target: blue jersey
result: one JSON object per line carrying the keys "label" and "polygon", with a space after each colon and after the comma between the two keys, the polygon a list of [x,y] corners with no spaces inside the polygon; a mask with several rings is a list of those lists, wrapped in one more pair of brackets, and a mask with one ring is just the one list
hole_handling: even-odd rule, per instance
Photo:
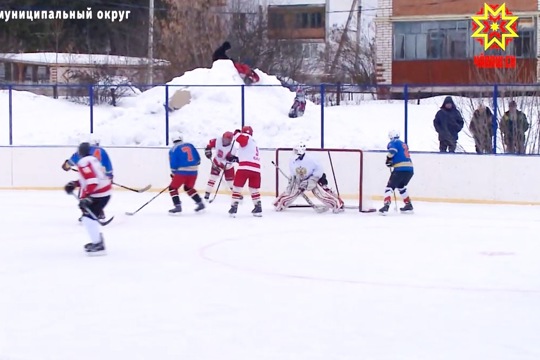
{"label": "blue jersey", "polygon": [[400,171],[413,172],[413,165],[412,161],[410,157],[409,150],[407,144],[402,141],[398,139],[394,139],[387,145],[388,152],[387,156],[392,159],[392,166],[394,169],[394,171]]}
{"label": "blue jersey", "polygon": [[169,151],[169,155],[170,169],[172,174],[181,175],[197,175],[198,171],[198,166],[200,165],[201,159],[199,154],[197,150],[193,145],[189,143],[185,143],[181,142],[174,145]]}
{"label": "blue jersey", "polygon": [[[92,156],[96,157],[100,162],[104,168],[106,174],[109,178],[113,178],[113,167],[107,152],[102,148],[98,146],[91,146],[90,151]],[[75,166],[80,159],[78,152],[76,152],[70,157],[69,162],[71,166]]]}

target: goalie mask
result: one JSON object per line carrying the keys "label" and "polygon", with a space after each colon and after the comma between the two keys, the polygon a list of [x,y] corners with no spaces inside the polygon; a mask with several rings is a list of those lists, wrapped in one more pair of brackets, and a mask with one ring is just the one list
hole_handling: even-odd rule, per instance
{"label": "goalie mask", "polygon": [[294,154],[300,156],[305,154],[306,152],[306,145],[302,142],[300,142],[293,150]]}

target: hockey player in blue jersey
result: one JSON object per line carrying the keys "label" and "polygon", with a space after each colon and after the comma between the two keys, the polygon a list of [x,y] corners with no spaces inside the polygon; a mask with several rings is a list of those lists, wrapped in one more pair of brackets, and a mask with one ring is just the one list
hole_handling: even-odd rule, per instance
{"label": "hockey player in blue jersey", "polygon": [[[99,160],[102,165],[105,173],[112,181],[113,177],[113,168],[112,163],[108,154],[103,148],[99,146],[99,142],[95,140],[91,143],[91,154]],[[80,158],[78,152],[74,152],[69,159],[65,160],[62,166],[62,170],[68,171],[77,164]]]}
{"label": "hockey player in blue jersey", "polygon": [[413,211],[413,207],[406,187],[413,176],[414,171],[407,144],[400,140],[400,135],[398,131],[393,130],[388,133],[390,141],[387,146],[388,151],[386,160],[386,164],[392,171],[384,193],[384,206],[379,211],[383,216],[388,212],[391,202],[391,196],[395,189],[397,188],[405,204],[406,205],[399,210],[404,213]]}
{"label": "hockey player in blue jersey", "polygon": [[183,186],[184,191],[194,200],[197,205],[195,209],[196,212],[203,210],[205,206],[200,196],[194,188],[198,174],[198,170],[201,160],[200,156],[196,148],[190,143],[184,142],[182,134],[178,133],[174,133],[171,137],[174,146],[169,150],[169,159],[171,175],[171,182],[169,186],[169,192],[175,207],[169,211],[170,215],[182,212],[181,202],[179,196],[179,188]]}

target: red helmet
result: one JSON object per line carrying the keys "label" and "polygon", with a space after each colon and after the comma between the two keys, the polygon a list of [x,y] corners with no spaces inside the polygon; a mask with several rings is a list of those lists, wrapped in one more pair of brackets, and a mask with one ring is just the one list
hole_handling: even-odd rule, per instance
{"label": "red helmet", "polygon": [[234,135],[232,132],[228,131],[227,130],[224,134],[223,132],[222,139],[223,145],[227,146],[232,142]]}
{"label": "red helmet", "polygon": [[253,130],[251,126],[244,126],[242,129],[242,133],[246,133],[250,135],[253,135]]}

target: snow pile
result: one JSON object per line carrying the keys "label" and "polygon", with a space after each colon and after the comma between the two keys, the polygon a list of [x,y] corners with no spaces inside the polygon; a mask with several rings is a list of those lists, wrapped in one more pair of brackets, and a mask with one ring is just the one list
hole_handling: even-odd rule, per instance
{"label": "snow pile", "polygon": [[[296,94],[283,86],[277,78],[256,70],[261,79],[259,83],[244,87],[245,123],[253,127],[255,138],[261,148],[289,147],[303,140],[311,147],[319,147],[321,143],[321,132],[324,128],[324,146],[336,148],[385,149],[388,141],[387,132],[392,129],[404,130],[404,105],[402,100],[367,101],[355,106],[325,107],[324,112],[324,124],[321,124],[321,107],[308,101],[304,117],[292,119],[287,116]],[[172,97],[177,90],[187,89],[191,96],[191,102],[178,110],[169,113],[169,132],[182,131],[184,138],[202,148],[209,139],[240,127],[242,115],[242,81],[231,61],[223,60],[214,63],[212,68],[202,68],[187,72],[169,82],[168,98]],[[75,145],[90,133],[90,108],[61,99],[54,99],[27,92],[13,91],[13,137],[15,145]],[[138,95],[119,99],[116,107],[102,105],[93,107],[93,130],[105,146],[166,146],[165,100],[166,96],[165,86],[150,89]],[[409,102],[408,119],[409,144],[412,151],[438,151],[438,139],[433,127],[434,116],[442,103],[444,97],[437,97],[417,103]],[[4,90],[0,92],[0,144],[8,144],[8,92]],[[460,136],[460,147],[470,152],[474,151],[474,143],[465,126]],[[469,109],[461,108],[467,123],[470,118]],[[457,105],[461,98],[453,97]]]}

